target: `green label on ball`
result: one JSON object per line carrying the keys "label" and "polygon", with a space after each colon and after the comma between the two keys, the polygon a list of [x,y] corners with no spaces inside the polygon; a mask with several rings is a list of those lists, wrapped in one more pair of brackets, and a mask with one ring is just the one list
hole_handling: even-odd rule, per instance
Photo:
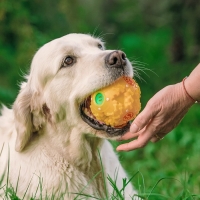
{"label": "green label on ball", "polygon": [[104,95],[101,93],[97,93],[95,97],[95,102],[98,106],[99,105],[103,104],[104,100]]}

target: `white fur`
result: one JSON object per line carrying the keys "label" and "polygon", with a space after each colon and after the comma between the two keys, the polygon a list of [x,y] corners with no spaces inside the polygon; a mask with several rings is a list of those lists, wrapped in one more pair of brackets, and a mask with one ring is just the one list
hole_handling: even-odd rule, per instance
{"label": "white fur", "polygon": [[[8,177],[9,182],[15,189],[18,183],[17,194],[21,199],[27,190],[25,199],[32,197],[44,199],[47,196],[55,195],[55,199],[60,199],[64,193],[63,199],[69,200],[73,199],[78,195],[73,193],[82,193],[102,198],[105,197],[105,189],[107,186],[110,196],[113,190],[106,178],[106,187],[102,177],[109,175],[114,181],[117,175],[117,185],[121,190],[122,186],[122,179],[127,177],[116,156],[109,142],[104,139],[109,139],[109,135],[101,131],[95,130],[85,123],[80,117],[79,108],[80,103],[89,95],[94,91],[100,88],[112,83],[118,76],[117,72],[112,73],[112,70],[105,67],[105,56],[113,50],[98,49],[98,43],[103,45],[101,40],[88,35],[78,34],[69,34],[46,44],[38,50],[33,59],[30,72],[26,82],[22,83],[21,89],[12,109],[3,108],[0,118],[0,177],[4,172],[8,172],[8,161],[9,163],[9,175],[5,175],[3,184],[1,186],[5,185]],[[76,56],[76,62],[72,67],[61,68],[63,60],[67,55]],[[125,195],[127,199],[132,199],[129,197],[136,193],[130,184],[126,188]],[[125,75],[133,76],[132,66],[127,58],[127,65],[124,70]],[[101,161],[99,158],[98,149],[100,151],[104,173],[101,173]],[[1,189],[0,198],[4,198],[3,188]]]}

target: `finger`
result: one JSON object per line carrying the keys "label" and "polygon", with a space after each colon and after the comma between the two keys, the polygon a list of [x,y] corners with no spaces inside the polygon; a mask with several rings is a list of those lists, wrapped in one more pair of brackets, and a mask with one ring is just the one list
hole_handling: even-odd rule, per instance
{"label": "finger", "polygon": [[119,151],[127,151],[134,150],[140,148],[141,148],[147,145],[147,144],[150,140],[152,137],[152,133],[151,129],[147,127],[147,128],[142,130],[139,135],[138,138],[128,143],[123,144],[118,146],[116,150]]}
{"label": "finger", "polygon": [[155,108],[157,107],[151,108],[152,107],[148,104],[147,104],[143,111],[136,117],[132,124],[130,128],[130,132],[133,133],[135,133],[144,128],[149,122],[159,111],[159,109]]}
{"label": "finger", "polygon": [[126,134],[122,136],[119,140],[126,140],[138,137],[138,136],[140,133],[139,132],[135,133],[127,132]]}
{"label": "finger", "polygon": [[123,144],[118,146],[116,150],[119,151],[128,151],[133,150],[144,147],[148,143],[149,139],[144,137],[146,136],[145,135],[141,136],[141,134],[138,138],[128,143]]}
{"label": "finger", "polygon": [[137,140],[135,140],[131,141],[131,142],[120,145],[115,149],[118,151],[128,151],[132,150],[137,149]]}
{"label": "finger", "polygon": [[153,138],[156,133],[160,131],[157,124],[159,124],[155,118],[142,130],[141,130],[139,135],[137,139],[125,144],[123,144],[117,147],[117,151],[128,151],[136,149],[141,148],[147,145],[147,143]]}

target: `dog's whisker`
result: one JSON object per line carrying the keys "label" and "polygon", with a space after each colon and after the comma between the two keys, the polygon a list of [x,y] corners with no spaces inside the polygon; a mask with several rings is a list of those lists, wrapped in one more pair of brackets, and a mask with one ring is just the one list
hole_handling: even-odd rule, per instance
{"label": "dog's whisker", "polygon": [[146,66],[148,64],[140,61],[134,60],[130,61],[134,64],[136,64],[142,66]]}
{"label": "dog's whisker", "polygon": [[99,24],[94,30],[92,34],[92,37],[97,37],[95,35],[99,27]]}
{"label": "dog's whisker", "polygon": [[137,77],[140,81],[144,81],[146,83],[145,79],[141,77],[139,73],[136,71],[134,73],[135,77]]}
{"label": "dog's whisker", "polygon": [[112,35],[114,33],[103,33],[103,31],[97,36],[95,36],[103,41],[101,42],[105,42],[104,36],[105,37],[107,35]]}
{"label": "dog's whisker", "polygon": [[143,73],[148,77],[150,77],[149,74],[146,73],[146,71],[150,72],[156,75],[157,76],[158,76],[153,70],[143,66],[145,66],[145,65],[143,62],[142,64],[137,62],[138,61],[131,61],[131,63],[133,67],[134,72],[135,72],[137,71],[139,75],[141,71]]}

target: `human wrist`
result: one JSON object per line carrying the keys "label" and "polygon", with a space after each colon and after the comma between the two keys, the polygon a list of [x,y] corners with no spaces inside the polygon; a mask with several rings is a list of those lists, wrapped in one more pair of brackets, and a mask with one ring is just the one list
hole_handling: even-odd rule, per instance
{"label": "human wrist", "polygon": [[199,79],[198,77],[193,75],[194,76],[189,75],[191,76],[187,77],[182,81],[184,89],[188,96],[192,99],[193,99],[194,103],[200,102],[200,88]]}
{"label": "human wrist", "polygon": [[183,85],[183,81],[181,82],[180,82],[174,85],[177,89],[176,88],[177,95],[177,99],[178,97],[179,101],[183,106],[183,107],[187,107],[189,108],[196,102],[190,98],[186,92]]}

